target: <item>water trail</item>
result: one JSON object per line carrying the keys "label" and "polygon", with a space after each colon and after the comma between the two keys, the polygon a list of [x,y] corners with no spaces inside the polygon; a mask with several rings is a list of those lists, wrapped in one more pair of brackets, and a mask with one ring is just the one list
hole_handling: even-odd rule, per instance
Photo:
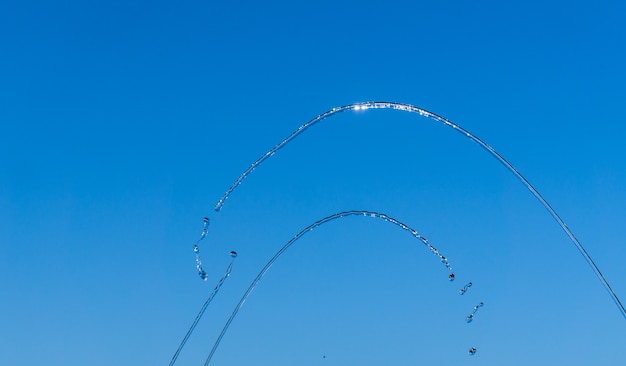
{"label": "water trail", "polygon": [[210,221],[206,216],[203,220],[203,229],[200,237],[193,246],[193,250],[195,254],[196,267],[199,275],[202,280],[206,281],[208,278],[207,273],[203,270],[202,263],[200,258],[199,243],[205,238],[208,233],[208,228]]}
{"label": "water trail", "polygon": [[201,308],[180,344],[178,348],[170,361],[169,366],[173,366],[177,359],[184,346],[191,335],[202,316],[210,303],[216,295],[222,286],[225,281],[230,275],[234,261],[237,255],[233,250],[230,254],[232,259],[226,270],[224,274],[218,281],[213,290],[204,303]]}
{"label": "water trail", "polygon": [[460,295],[462,295],[466,293],[472,285],[472,282],[468,282],[459,292]]}
{"label": "water trail", "polygon": [[361,216],[382,219],[395,225],[411,233],[411,235],[422,242],[433,254],[437,255],[444,265],[450,272],[449,277],[451,280],[455,278],[450,263],[440,252],[415,230],[401,222],[384,214],[369,211],[359,210],[353,210],[351,211],[341,212],[326,217],[313,223],[302,230],[293,237],[281,248],[277,252],[266,264],[251,283],[239,302],[236,306],[222,329],[205,362],[204,366],[209,364],[222,339],[236,315],[258,283],[273,264],[290,246],[305,234],[319,226],[336,219],[351,216]]}
{"label": "water trail", "polygon": [[465,320],[467,323],[471,323],[473,320],[478,309],[484,306],[484,304],[485,303],[481,302],[475,306],[474,307],[472,313],[466,316]]}
{"label": "water trail", "polygon": [[598,267],[572,232],[553,208],[524,176],[511,164],[493,148],[479,138],[460,126],[445,118],[436,114],[412,105],[392,102],[363,102],[337,107],[323,113],[302,125],[288,136],[268,151],[248,167],[234,182],[215,205],[215,211],[220,211],[231,193],[239,186],[246,177],[264,161],[274,154],[288,143],[310,127],[336,114],[346,111],[352,110],[356,111],[372,109],[387,109],[404,111],[417,114],[443,124],[462,134],[476,143],[494,157],[518,178],[521,182],[546,209],[562,228],[592,269],[615,303],[622,315],[626,320],[626,309],[612,289],[610,285],[601,272]]}

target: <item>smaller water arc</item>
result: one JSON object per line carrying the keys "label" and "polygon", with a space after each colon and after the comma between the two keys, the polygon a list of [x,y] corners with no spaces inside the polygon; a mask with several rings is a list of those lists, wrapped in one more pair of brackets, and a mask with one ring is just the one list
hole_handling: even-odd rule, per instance
{"label": "smaller water arc", "polygon": [[449,271],[448,278],[452,281],[455,277],[448,259],[444,256],[424,237],[414,229],[403,223],[385,214],[371,211],[361,210],[351,210],[330,215],[311,224],[299,232],[278,250],[274,256],[270,259],[253,280],[234,309],[223,327],[206,360],[203,366],[208,366],[230,325],[256,286],[270,268],[283,253],[293,244],[304,235],[308,232],[324,224],[337,219],[352,216],[357,216],[381,219],[409,232],[413,237],[421,241],[431,252],[437,256],[442,263]]}

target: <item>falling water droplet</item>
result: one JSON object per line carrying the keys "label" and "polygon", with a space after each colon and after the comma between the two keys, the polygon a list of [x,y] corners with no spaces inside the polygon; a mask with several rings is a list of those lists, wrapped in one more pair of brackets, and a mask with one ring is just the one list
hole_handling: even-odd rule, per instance
{"label": "falling water droplet", "polygon": [[471,347],[468,352],[470,356],[471,355],[475,355],[477,351],[477,350],[475,347]]}
{"label": "falling water droplet", "polygon": [[206,272],[204,271],[203,271],[199,273],[200,278],[204,281],[207,281],[208,280],[208,276]]}
{"label": "falling water droplet", "polygon": [[203,220],[203,229],[201,235],[201,237],[205,237],[208,232],[208,227],[210,222],[209,218],[205,217]]}
{"label": "falling water droplet", "polygon": [[196,267],[199,275],[202,280],[207,281],[208,277],[207,273],[203,270],[202,266],[202,262],[200,258],[200,252],[198,244],[207,236],[208,232],[208,228],[210,221],[208,217],[204,217],[203,222],[203,228],[200,237],[193,246],[193,250],[195,254]]}
{"label": "falling water droplet", "polygon": [[236,258],[238,254],[237,253],[236,251],[230,251],[230,255],[232,258]]}
{"label": "falling water droplet", "polygon": [[467,292],[470,287],[472,286],[472,282],[468,282],[459,292],[461,296],[462,295],[466,292]]}
{"label": "falling water droplet", "polygon": [[448,277],[450,281],[454,281],[455,277],[454,273],[450,273]]}
{"label": "falling water droplet", "polygon": [[466,316],[465,321],[468,323],[472,322],[476,313],[479,308],[484,306],[484,304],[485,303],[481,302],[480,303],[473,307],[473,309],[472,313]]}

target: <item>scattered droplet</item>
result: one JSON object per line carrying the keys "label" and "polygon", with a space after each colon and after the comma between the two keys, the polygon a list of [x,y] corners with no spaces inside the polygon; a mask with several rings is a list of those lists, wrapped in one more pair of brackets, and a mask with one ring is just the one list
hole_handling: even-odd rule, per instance
{"label": "scattered droplet", "polygon": [[477,350],[475,347],[471,347],[468,352],[470,356],[471,355],[475,355],[477,351]]}
{"label": "scattered droplet", "polygon": [[236,251],[230,251],[230,255],[232,258],[236,258],[238,254],[237,253]]}
{"label": "scattered droplet", "polygon": [[203,229],[201,233],[201,239],[208,234],[208,228],[210,221],[206,216],[203,220]]}
{"label": "scattered droplet", "polygon": [[481,302],[475,306],[474,307],[472,313],[466,316],[465,321],[468,323],[472,322],[476,313],[479,308],[484,306],[484,304],[485,303]]}
{"label": "scattered droplet", "polygon": [[459,292],[461,296],[462,295],[466,292],[467,292],[470,287],[472,286],[472,282],[468,282]]}
{"label": "scattered droplet", "polygon": [[200,278],[204,281],[207,281],[208,280],[208,276],[206,272],[202,270],[199,274]]}
{"label": "scattered droplet", "polygon": [[455,277],[454,273],[450,273],[448,277],[450,281],[454,281]]}
{"label": "scattered droplet", "polygon": [[193,246],[193,250],[195,254],[196,267],[199,275],[202,280],[206,281],[208,278],[208,276],[202,267],[202,262],[200,258],[200,252],[198,244],[205,238],[208,233],[208,228],[210,221],[206,216],[203,220],[203,228],[200,237]]}

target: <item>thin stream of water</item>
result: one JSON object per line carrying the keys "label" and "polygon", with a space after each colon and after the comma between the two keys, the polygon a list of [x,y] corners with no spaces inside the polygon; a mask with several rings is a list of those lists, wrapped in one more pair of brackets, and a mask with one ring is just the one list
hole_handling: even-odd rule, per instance
{"label": "thin stream of water", "polygon": [[[347,111],[362,111],[372,109],[387,109],[404,111],[414,113],[445,125],[462,134],[476,143],[501,163],[518,178],[521,182],[547,210],[565,232],[592,269],[613,300],[622,315],[626,320],[626,309],[617,296],[606,279],[590,256],[579,241],[558,214],[526,178],[510,163],[493,148],[479,138],[455,123],[443,117],[413,105],[391,102],[363,102],[337,107],[323,113],[302,125],[280,142],[269,150],[249,166],[233,183],[215,205],[214,209],[219,212],[231,194],[253,170],[287,144],[310,127],[336,114]],[[452,273],[451,279],[455,278]],[[199,265],[199,272],[202,266]]]}
{"label": "thin stream of water", "polygon": [[224,274],[218,281],[213,290],[203,304],[196,316],[192,324],[185,335],[180,344],[178,348],[174,354],[168,366],[173,366],[178,358],[180,353],[199,322],[208,306],[216,295],[222,286],[225,281],[230,275],[237,253],[231,250],[230,255],[232,259],[226,270]]}

